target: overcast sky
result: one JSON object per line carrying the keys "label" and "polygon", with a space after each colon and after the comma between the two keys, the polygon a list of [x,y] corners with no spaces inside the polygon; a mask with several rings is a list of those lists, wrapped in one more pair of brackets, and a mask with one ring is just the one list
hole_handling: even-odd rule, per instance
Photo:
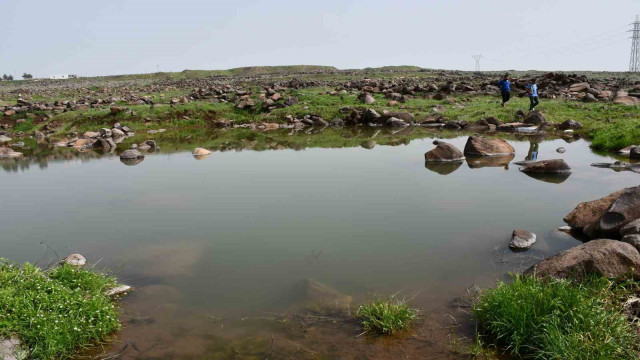
{"label": "overcast sky", "polygon": [[640,0],[591,1],[579,0],[403,0],[390,1],[374,0],[270,1],[124,0],[89,1],[63,0],[0,0],[0,71],[19,76],[25,71],[41,77],[57,74],[99,75],[139,73],[191,69],[225,69],[244,66],[306,64],[335,66],[342,69],[400,65],[415,65],[427,68],[474,70],[473,54],[482,54],[481,70],[526,69],[553,70],[600,70],[623,71],[628,69],[631,40],[627,39],[636,14],[640,14]]}

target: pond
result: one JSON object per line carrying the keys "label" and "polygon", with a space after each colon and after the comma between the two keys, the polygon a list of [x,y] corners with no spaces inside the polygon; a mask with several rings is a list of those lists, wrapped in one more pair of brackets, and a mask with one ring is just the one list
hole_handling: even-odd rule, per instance
{"label": "pond", "polygon": [[[472,335],[468,312],[463,300],[476,286],[486,287],[508,278],[508,271],[521,271],[546,256],[580,243],[558,229],[564,216],[580,202],[598,198],[622,188],[638,184],[639,174],[591,167],[591,163],[616,160],[591,152],[587,140],[529,137],[508,138],[516,150],[515,158],[474,160],[455,166],[425,166],[424,153],[433,148],[432,141],[442,135],[435,132],[385,145],[296,147],[272,143],[287,138],[286,132],[272,139],[267,151],[255,151],[255,139],[236,136],[233,141],[254,144],[243,150],[225,143],[218,145],[238,151],[216,151],[205,159],[196,161],[189,150],[228,135],[213,131],[179,146],[156,136],[160,149],[135,166],[126,166],[115,155],[78,154],[25,150],[27,161],[3,164],[1,174],[0,255],[17,262],[38,261],[41,267],[73,251],[82,254],[99,269],[110,269],[121,281],[137,289],[123,300],[123,330],[103,349],[89,351],[91,355],[129,359],[270,359],[325,358],[329,359],[466,358],[456,353],[456,339]],[[393,339],[371,338],[344,314],[354,314],[359,303],[396,294],[424,311],[413,335]],[[566,179],[537,179],[520,172],[513,161],[524,160],[535,142],[539,159],[563,158],[575,171]],[[508,248],[511,232],[518,227],[536,233],[539,241],[526,253],[513,253]],[[311,143],[327,134],[303,134],[288,142]],[[463,149],[466,135],[445,140]],[[319,292],[324,304],[319,308],[312,297]],[[382,143],[391,141],[382,134],[377,139]],[[565,147],[566,153],[556,153],[557,147]]]}

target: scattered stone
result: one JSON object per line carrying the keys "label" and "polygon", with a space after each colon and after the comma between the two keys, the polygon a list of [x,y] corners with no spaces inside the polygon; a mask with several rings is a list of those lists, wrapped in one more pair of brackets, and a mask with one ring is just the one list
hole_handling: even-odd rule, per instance
{"label": "scattered stone", "polygon": [[556,149],[556,152],[561,153],[565,153],[566,151],[567,150],[563,147],[560,147]]}
{"label": "scattered stone", "polygon": [[524,121],[525,124],[538,125],[542,124],[547,122],[546,118],[542,112],[538,111],[532,111],[526,118]]}
{"label": "scattered stone", "polygon": [[579,122],[571,119],[568,119],[562,123],[557,125],[557,128],[561,130],[567,130],[571,129],[574,130],[581,129],[583,125]]}
{"label": "scattered stone", "polygon": [[34,132],[34,137],[37,141],[41,141],[45,139],[45,135],[40,131],[36,130]]}
{"label": "scattered stone", "polygon": [[535,234],[525,230],[515,229],[512,234],[512,238],[509,247],[513,250],[526,250],[530,248],[536,241],[536,236]]}
{"label": "scattered stone", "polygon": [[68,256],[64,259],[63,258],[62,262],[72,266],[83,266],[86,264],[86,260],[84,256],[80,254],[75,253]]}
{"label": "scattered stone", "polygon": [[464,160],[464,155],[458,148],[451,144],[441,141],[436,140],[432,143],[437,147],[425,153],[425,160],[428,161],[447,162],[456,161],[460,161]]}
{"label": "scattered stone", "polygon": [[617,278],[629,274],[636,280],[640,279],[640,254],[632,245],[620,241],[605,239],[591,241],[573,248],[563,251],[536,264],[527,270],[525,274],[534,275],[543,277],[570,278],[580,281],[584,279],[586,274],[595,274],[605,276],[609,278]]}
{"label": "scattered stone", "polygon": [[574,92],[585,92],[590,89],[590,87],[589,83],[583,82],[584,83],[579,83],[571,85],[569,89],[569,91]]}
{"label": "scattered stone", "polygon": [[366,94],[363,99],[363,102],[366,104],[373,104],[375,102],[375,98],[371,95],[370,94]]}
{"label": "scattered stone", "polygon": [[192,153],[192,154],[196,159],[200,160],[205,158],[211,154],[211,151],[208,150],[203,148],[195,148]]}
{"label": "scattered stone", "polygon": [[10,142],[12,139],[5,135],[0,135],[0,143]]}

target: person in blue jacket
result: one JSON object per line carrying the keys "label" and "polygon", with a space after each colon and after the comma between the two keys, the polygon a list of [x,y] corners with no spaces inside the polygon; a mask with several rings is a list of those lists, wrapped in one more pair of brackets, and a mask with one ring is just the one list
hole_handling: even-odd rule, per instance
{"label": "person in blue jacket", "polygon": [[535,77],[531,82],[526,85],[527,92],[530,100],[530,107],[529,111],[531,111],[535,110],[535,107],[539,104],[538,89]]}
{"label": "person in blue jacket", "polygon": [[501,107],[505,107],[506,103],[510,100],[510,90],[511,80],[508,73],[505,73],[503,79],[499,81],[499,87],[501,91],[502,99]]}

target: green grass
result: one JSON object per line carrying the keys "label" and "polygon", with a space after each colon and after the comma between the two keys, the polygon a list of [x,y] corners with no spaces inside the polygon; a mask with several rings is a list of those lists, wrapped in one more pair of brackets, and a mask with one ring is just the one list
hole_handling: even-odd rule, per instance
{"label": "green grass", "polygon": [[385,335],[392,335],[400,332],[409,329],[417,317],[417,310],[413,309],[403,301],[392,299],[387,300],[377,300],[369,304],[358,307],[357,315],[365,331]]}
{"label": "green grass", "polygon": [[105,338],[109,334],[119,329],[118,310],[113,301],[104,295],[104,291],[117,284],[115,279],[106,275],[63,265],[44,271],[28,263],[20,267],[3,260],[0,263],[0,335],[5,336],[17,334],[28,347],[29,357],[35,359],[55,359],[64,358],[71,355],[81,347],[90,345]]}
{"label": "green grass", "polygon": [[635,359],[638,355],[637,348],[638,338],[624,316],[617,302],[619,288],[612,281],[599,277],[591,277],[579,284],[566,280],[541,279],[527,276],[514,276],[511,284],[499,283],[496,288],[484,291],[474,304],[473,315],[479,324],[480,332],[485,343],[503,349],[507,352],[525,359],[584,360],[598,360]]}

